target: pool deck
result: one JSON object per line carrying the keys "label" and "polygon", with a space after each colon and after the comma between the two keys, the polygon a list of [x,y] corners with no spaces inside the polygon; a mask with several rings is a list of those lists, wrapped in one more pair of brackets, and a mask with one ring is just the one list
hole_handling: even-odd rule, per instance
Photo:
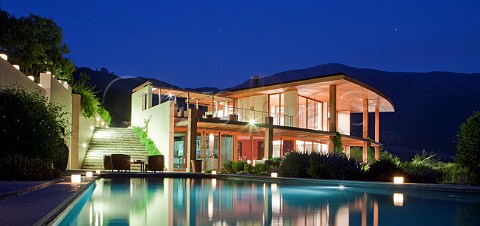
{"label": "pool deck", "polygon": [[[94,183],[95,178],[76,184],[70,183],[70,177],[65,176],[61,179],[46,181],[0,181],[0,225],[45,225],[52,221],[57,216],[77,197],[85,190]],[[399,190],[415,190],[444,192],[466,194],[480,196],[480,186],[447,185],[441,184],[414,184],[410,183],[402,184],[396,184],[383,182],[350,181],[332,180],[289,178],[274,178],[266,176],[219,174],[215,175],[200,173],[168,172],[162,173],[102,173],[101,178],[128,177],[153,177],[176,178],[207,178],[230,179],[248,179],[266,182],[287,182],[293,184],[301,184],[331,186],[343,186],[362,187],[366,189],[375,189],[379,188]]]}

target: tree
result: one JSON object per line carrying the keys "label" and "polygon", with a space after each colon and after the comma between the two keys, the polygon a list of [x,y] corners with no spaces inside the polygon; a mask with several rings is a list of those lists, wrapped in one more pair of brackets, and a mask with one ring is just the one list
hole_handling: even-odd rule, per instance
{"label": "tree", "polygon": [[6,11],[0,10],[0,50],[9,55],[9,60],[14,64],[20,65],[21,71],[28,75],[38,76],[40,72],[48,71],[52,71],[57,78],[71,82],[72,78],[71,76],[75,68],[71,61],[62,55],[68,54],[69,50],[66,44],[62,43],[63,34],[61,29],[53,20],[31,14],[27,17],[16,18],[9,15]]}
{"label": "tree", "polygon": [[458,134],[457,154],[456,155],[455,160],[458,164],[466,169],[470,180],[468,183],[473,184],[480,184],[480,112],[474,112],[460,127]]}

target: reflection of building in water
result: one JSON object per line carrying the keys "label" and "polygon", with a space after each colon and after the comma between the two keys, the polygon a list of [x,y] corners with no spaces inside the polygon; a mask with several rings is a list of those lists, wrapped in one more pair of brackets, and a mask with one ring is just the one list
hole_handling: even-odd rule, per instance
{"label": "reflection of building in water", "polygon": [[[392,196],[370,196],[365,193],[345,192],[341,187],[319,187],[312,189],[312,187],[282,185],[274,183],[254,183],[250,181],[195,179],[150,178],[146,179],[134,178],[115,179],[113,184],[112,180],[103,179],[98,181],[91,198],[80,214],[77,225],[97,225],[120,224],[143,225],[210,225],[214,224],[231,225],[330,225],[338,226],[345,225],[379,225],[379,203],[392,203]],[[403,193],[394,193],[393,206],[399,206],[400,198],[403,205]]]}

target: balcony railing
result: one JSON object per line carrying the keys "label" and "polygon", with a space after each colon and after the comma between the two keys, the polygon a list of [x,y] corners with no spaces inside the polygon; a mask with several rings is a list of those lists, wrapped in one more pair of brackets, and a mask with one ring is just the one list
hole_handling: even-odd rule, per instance
{"label": "balcony railing", "polygon": [[212,117],[219,118],[223,120],[234,120],[244,122],[250,122],[252,121],[260,123],[268,123],[266,117],[273,117],[273,125],[287,126],[294,127],[294,117],[289,115],[273,113],[268,113],[268,112],[249,109],[229,107],[230,108],[220,108],[215,111]]}

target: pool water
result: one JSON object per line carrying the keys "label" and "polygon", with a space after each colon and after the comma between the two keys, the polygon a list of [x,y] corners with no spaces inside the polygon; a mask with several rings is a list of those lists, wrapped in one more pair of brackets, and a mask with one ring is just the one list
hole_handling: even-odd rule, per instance
{"label": "pool water", "polygon": [[214,179],[166,178],[120,178],[118,179],[99,179],[72,208],[68,210],[57,224],[62,225],[260,225],[409,225],[480,225],[480,197],[476,195],[462,195],[452,193],[427,191],[423,192],[411,191],[359,188],[338,185],[334,186],[309,185],[287,182],[276,183],[248,180],[230,179],[226,180]]}

